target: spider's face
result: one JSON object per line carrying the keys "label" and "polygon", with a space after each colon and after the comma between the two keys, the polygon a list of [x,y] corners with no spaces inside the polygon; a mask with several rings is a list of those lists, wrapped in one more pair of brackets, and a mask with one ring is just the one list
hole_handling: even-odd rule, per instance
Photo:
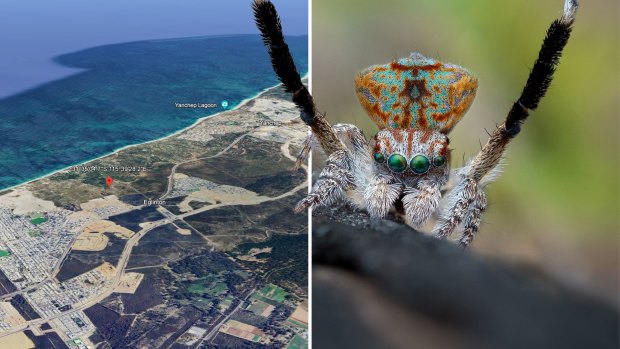
{"label": "spider's face", "polygon": [[442,177],[447,177],[449,172],[449,141],[446,135],[437,131],[396,128],[397,129],[387,128],[379,132],[375,137],[375,147],[373,153],[373,157],[377,165],[381,169],[387,170],[402,179],[414,179],[418,180]]}

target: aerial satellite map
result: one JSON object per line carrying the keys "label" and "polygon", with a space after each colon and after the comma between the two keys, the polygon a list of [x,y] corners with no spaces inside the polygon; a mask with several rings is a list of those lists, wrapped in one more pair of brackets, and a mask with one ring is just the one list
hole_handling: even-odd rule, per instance
{"label": "aerial satellite map", "polygon": [[[156,1],[152,9],[134,8],[120,1],[97,2],[100,16],[122,13],[117,27],[100,36],[74,32],[73,23],[60,30],[62,18],[49,19],[49,14],[35,13],[43,23],[55,26],[49,35],[67,32],[57,50],[42,51],[55,43],[47,37],[37,39],[48,43],[25,53],[14,47],[12,53],[34,57],[31,72],[42,72],[39,79],[15,71],[25,63],[21,58],[0,67],[0,114],[3,120],[0,136],[0,348],[308,348],[308,255],[307,214],[292,214],[292,208],[307,192],[307,166],[295,167],[295,159],[308,132],[296,108],[273,75],[268,56],[252,20],[250,3],[210,5],[210,13],[202,18],[205,5],[194,0],[170,10],[171,2]],[[307,73],[307,18],[287,40],[301,74]],[[159,14],[139,30],[129,24],[142,10]],[[288,13],[307,16],[307,2],[283,7],[283,21]],[[79,1],[63,0],[67,16],[80,10]],[[168,32],[156,22],[164,19],[177,21],[180,27]],[[221,13],[238,18],[210,29]],[[91,16],[92,26],[93,33],[103,30]],[[11,4],[14,15],[27,5]],[[83,41],[71,47],[70,38]],[[25,33],[23,41],[35,40]],[[13,25],[10,19],[3,26]]]}

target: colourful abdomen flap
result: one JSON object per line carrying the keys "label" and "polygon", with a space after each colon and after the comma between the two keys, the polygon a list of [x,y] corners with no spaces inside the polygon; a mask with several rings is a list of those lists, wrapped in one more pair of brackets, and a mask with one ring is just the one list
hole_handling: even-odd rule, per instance
{"label": "colourful abdomen flap", "polygon": [[435,130],[444,133],[448,133],[464,115],[472,104],[477,88],[477,79],[470,74],[466,69],[452,64],[447,64],[425,57],[419,53],[415,52],[408,57],[399,59],[384,65],[376,65],[368,68],[358,73],[355,80],[356,84],[356,92],[362,105],[377,125],[381,128],[411,128],[423,130]]}

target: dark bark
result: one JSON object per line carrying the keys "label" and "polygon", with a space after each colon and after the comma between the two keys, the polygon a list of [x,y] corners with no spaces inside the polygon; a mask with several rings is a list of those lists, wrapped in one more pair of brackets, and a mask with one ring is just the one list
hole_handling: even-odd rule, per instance
{"label": "dark bark", "polygon": [[356,227],[315,216],[313,238],[313,348],[506,348],[510,349],[537,348],[618,348],[620,323],[618,310],[568,288],[537,272],[534,278],[531,271],[525,271],[464,251],[453,244],[419,233],[408,227],[389,221],[365,221]]}

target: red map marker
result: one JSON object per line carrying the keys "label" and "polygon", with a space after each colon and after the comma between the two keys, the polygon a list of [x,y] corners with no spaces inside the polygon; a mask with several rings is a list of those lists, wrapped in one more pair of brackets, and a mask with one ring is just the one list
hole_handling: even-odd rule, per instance
{"label": "red map marker", "polygon": [[113,179],[109,176],[108,176],[105,181],[106,181],[107,186],[110,187],[111,187],[112,183],[113,183]]}

